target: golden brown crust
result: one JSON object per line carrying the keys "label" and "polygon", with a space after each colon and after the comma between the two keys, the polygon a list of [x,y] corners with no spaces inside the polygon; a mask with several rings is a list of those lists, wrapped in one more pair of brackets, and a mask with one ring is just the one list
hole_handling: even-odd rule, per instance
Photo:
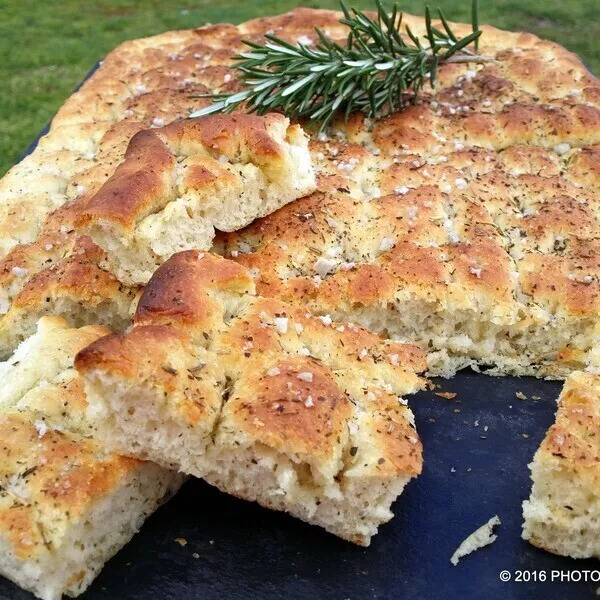
{"label": "golden brown crust", "polygon": [[560,398],[555,422],[549,430],[539,449],[537,460],[546,461],[556,464],[557,468],[564,468],[574,471],[582,486],[595,491],[600,480],[600,470],[599,466],[600,448],[596,437],[600,435],[600,375],[580,373],[571,378],[566,384]]}
{"label": "golden brown crust", "polygon": [[[223,393],[225,379],[231,392],[224,408],[211,401],[202,428],[209,431],[216,427],[239,431],[257,443],[307,458],[316,464],[323,463],[337,472],[342,449],[348,445],[348,421],[357,418],[352,403],[364,404],[364,414],[373,413],[373,423],[387,421],[389,434],[380,436],[374,424],[370,444],[390,459],[385,470],[387,476],[414,475],[421,471],[420,442],[407,420],[407,408],[398,405],[398,395],[418,390],[424,382],[415,374],[426,367],[423,353],[413,345],[388,342],[355,325],[318,318],[279,300],[255,297],[251,275],[239,265],[212,254],[190,251],[176,254],[155,273],[138,304],[134,327],[129,333],[104,337],[80,352],[74,362],[79,372],[91,376],[101,374],[125,384],[164,392],[171,409],[189,425],[198,425],[198,415],[188,416],[179,398],[193,398],[195,388],[209,384]],[[381,464],[374,464],[375,475],[380,475]],[[406,447],[409,429],[414,440]],[[397,430],[388,426],[398,420]]]}
{"label": "golden brown crust", "polygon": [[[106,329],[94,325],[71,330],[63,319],[47,317],[39,321],[38,330],[9,361],[1,363],[3,387],[0,399],[0,536],[2,542],[2,572],[14,578],[28,566],[35,574],[30,581],[19,580],[21,585],[38,593],[55,594],[76,589],[72,580],[62,589],[60,577],[53,582],[53,556],[67,556],[76,540],[70,540],[71,531],[90,517],[93,508],[148,468],[145,463],[110,453],[94,438],[95,428],[86,417],[87,401],[82,379],[73,368],[73,357],[77,351],[108,333]],[[87,565],[80,579],[85,575],[88,583],[93,565]],[[87,532],[93,536],[93,525],[88,521]],[[14,561],[25,566],[10,569]],[[72,565],[65,563],[61,568],[72,569]],[[164,472],[165,481],[171,477]],[[103,547],[94,551],[103,553]],[[154,475],[161,476],[159,469]]]}
{"label": "golden brown crust", "polygon": [[[233,426],[245,431],[258,442],[278,451],[292,447],[299,456],[308,456],[313,461],[328,461],[338,445],[340,438],[344,439],[347,435],[347,422],[352,413],[349,399],[337,385],[330,369],[311,357],[277,360],[270,368],[277,371],[276,375],[258,372],[250,372],[235,385],[235,395],[229,399],[227,408],[230,422]],[[300,373],[312,373],[311,382],[298,379]],[[312,410],[306,410],[305,402],[310,395],[313,399]]]}
{"label": "golden brown crust", "polygon": [[[558,318],[567,330],[598,327],[598,273],[580,249],[599,237],[597,187],[600,116],[600,85],[574,54],[528,33],[511,33],[484,26],[480,49],[497,61],[476,66],[448,65],[440,70],[437,88],[424,90],[421,103],[396,114],[370,121],[357,114],[335,124],[336,138],[311,142],[313,160],[318,164],[320,193],[255,226],[218,244],[261,272],[256,282],[261,294],[309,303],[315,311],[331,312],[330,295],[350,294],[345,316],[380,306],[384,298],[426,298],[437,314],[440,304],[454,312],[467,308],[504,328],[498,337],[520,338],[533,322],[536,333]],[[315,41],[314,24],[341,40],[346,33],[335,12],[298,9],[284,15],[254,20],[239,26],[215,25],[127,42],[111,53],[94,76],[62,108],[36,153],[3,180],[0,190],[6,201],[0,215],[2,253],[10,253],[1,266],[9,281],[2,304],[10,304],[31,275],[63,259],[73,246],[61,246],[42,260],[50,226],[46,215],[71,199],[83,210],[122,161],[128,142],[139,129],[154,128],[137,139],[157,138],[157,129],[208,103],[190,94],[238,89],[229,58],[243,47],[241,38],[260,40],[268,29],[294,43],[302,36]],[[128,225],[152,206],[152,191],[162,187],[161,175],[157,172],[139,188],[123,187],[140,195],[134,203],[142,212],[113,210],[107,199],[112,183],[100,195],[94,209]],[[564,374],[556,364],[558,349],[544,343],[515,371]],[[398,248],[439,244],[441,253],[413,251],[424,256],[392,265],[376,247],[389,236]],[[322,253],[343,245],[340,264],[356,263],[355,272],[340,275],[338,264],[316,286],[314,264]],[[192,185],[210,185],[216,174],[201,163],[188,170]],[[541,268],[543,277],[559,277],[556,286],[536,284],[529,275]],[[573,283],[582,263],[590,266],[584,288]],[[417,34],[423,32],[423,20],[406,14],[405,20]],[[323,217],[348,229],[343,241]],[[414,220],[400,210],[403,201],[405,209],[419,208]],[[394,189],[410,188],[406,197],[393,198]],[[589,335],[575,349],[586,355]],[[477,247],[469,258],[461,252],[472,243]],[[12,274],[12,267],[28,269],[25,277]],[[567,333],[556,337],[561,349],[567,344]],[[387,218],[386,207],[393,207],[394,220]],[[357,203],[371,198],[371,209]],[[309,245],[318,251],[314,256],[304,250]],[[458,24],[458,32],[468,31],[468,26]],[[462,246],[452,249],[457,235]],[[69,224],[82,216],[68,216]],[[316,218],[299,219],[312,212]]]}
{"label": "golden brown crust", "polygon": [[39,432],[30,420],[33,416],[26,413],[6,416],[0,419],[0,452],[3,457],[1,478],[5,481],[11,477],[21,479],[20,485],[27,488],[26,498],[20,498],[8,490],[0,493],[0,529],[5,535],[8,531],[13,555],[24,562],[54,547],[59,540],[53,540],[50,533],[45,530],[48,526],[47,518],[50,508],[60,514],[68,514],[76,520],[86,513],[91,503],[98,498],[109,493],[130,473],[140,467],[139,461],[109,454],[102,456],[102,450],[95,442],[83,439],[75,439],[57,431],[48,431],[41,440]]}
{"label": "golden brown crust", "polygon": [[124,162],[120,164],[113,175],[87,204],[86,208],[77,216],[76,225],[83,226],[95,218],[102,218],[116,221],[130,228],[139,218],[155,211],[157,207],[156,203],[159,198],[166,196],[171,188],[172,170],[176,162],[176,158],[153,130],[143,130],[136,134],[132,139],[125,154]]}
{"label": "golden brown crust", "polygon": [[[284,116],[272,114],[265,118],[252,115],[239,114],[235,115],[213,115],[202,118],[175,122],[160,129],[139,131],[131,140],[123,161],[102,187],[78,214],[75,225],[83,230],[95,221],[112,222],[129,231],[145,217],[156,212],[176,196],[174,183],[177,160],[194,155],[205,155],[205,159],[213,169],[221,156],[233,162],[251,162],[266,172],[270,179],[277,180],[285,158],[281,147],[268,131],[267,126],[284,122]],[[198,189],[216,184],[216,177],[205,167],[197,167],[191,178],[188,176],[187,189]]]}
{"label": "golden brown crust", "polygon": [[135,318],[135,324],[158,323],[172,325],[185,331],[220,329],[213,317],[217,315],[219,324],[223,320],[222,307],[219,298],[207,293],[208,289],[212,292],[254,293],[254,283],[248,272],[241,266],[232,261],[214,260],[208,254],[206,260],[199,259],[199,253],[192,250],[180,253],[159,268],[144,290],[137,307]]}

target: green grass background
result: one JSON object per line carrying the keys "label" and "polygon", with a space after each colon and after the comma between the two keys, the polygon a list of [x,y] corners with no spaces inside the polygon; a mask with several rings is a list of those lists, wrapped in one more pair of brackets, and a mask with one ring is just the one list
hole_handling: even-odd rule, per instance
{"label": "green grass background", "polygon": [[[123,40],[155,34],[170,29],[195,27],[208,22],[240,22],[254,17],[283,12],[300,5],[317,8],[336,8],[338,0],[147,0],[143,1],[123,0],[2,0],[0,8],[0,176],[8,169],[96,61]],[[600,0],[480,0],[480,21],[506,29],[531,31],[543,37],[557,41],[579,54],[592,70],[600,74]],[[450,19],[469,20],[470,0],[430,0],[430,5],[442,7]],[[422,15],[424,4],[423,0],[400,0],[401,9]],[[350,5],[362,8],[373,8],[371,0],[353,0]]]}

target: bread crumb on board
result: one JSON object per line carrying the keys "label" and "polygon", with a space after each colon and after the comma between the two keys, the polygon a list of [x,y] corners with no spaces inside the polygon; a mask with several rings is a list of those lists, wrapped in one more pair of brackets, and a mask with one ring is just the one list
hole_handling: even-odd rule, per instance
{"label": "bread crumb on board", "polygon": [[177,537],[179,538],[175,538],[174,541],[184,547],[187,545],[187,541],[185,538]]}
{"label": "bread crumb on board", "polygon": [[452,399],[456,398],[457,394],[452,392],[434,392],[435,395],[445,399],[452,400]]}
{"label": "bread crumb on board", "polygon": [[494,515],[490,520],[468,536],[458,547],[450,559],[451,563],[456,566],[461,558],[477,550],[494,542],[498,538],[494,531],[501,523],[498,516]]}

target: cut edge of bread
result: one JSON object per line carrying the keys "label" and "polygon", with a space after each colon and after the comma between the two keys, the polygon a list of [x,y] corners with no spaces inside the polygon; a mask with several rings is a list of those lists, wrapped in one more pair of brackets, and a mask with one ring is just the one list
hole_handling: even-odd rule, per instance
{"label": "cut edge of bread", "polygon": [[[353,447],[349,442],[341,458],[340,470],[330,484],[316,485],[312,466],[295,455],[286,453],[247,437],[246,443],[238,439],[232,444],[218,443],[220,421],[215,424],[215,431],[209,432],[186,424],[165,408],[164,393],[159,389],[152,390],[143,383],[133,384],[97,370],[90,370],[85,374],[90,416],[99,423],[99,435],[107,445],[124,454],[156,463],[201,478],[222,491],[243,499],[256,502],[267,508],[285,512],[308,523],[319,526],[341,538],[361,546],[369,546],[371,537],[377,533],[379,526],[392,518],[391,505],[415,474],[379,476],[364,476],[360,469],[353,469]],[[412,419],[412,412],[406,408],[407,418]]]}
{"label": "cut edge of bread", "polygon": [[533,483],[529,499],[523,502],[523,526],[522,537],[532,544],[555,554],[577,558],[600,557],[600,495],[597,490],[600,476],[597,459],[600,449],[596,434],[600,421],[600,371],[591,367],[586,371],[575,372],[568,377],[558,400],[558,409],[555,422],[549,430],[529,466]]}
{"label": "cut edge of bread", "polygon": [[139,530],[145,519],[172,496],[183,482],[183,476],[176,473],[167,474],[163,468],[148,462],[128,475],[110,495],[98,498],[65,537],[59,547],[48,553],[37,563],[25,562],[16,557],[0,533],[0,553],[3,558],[0,568],[0,574],[6,577],[43,600],[60,600],[64,594],[75,598],[85,591],[102,569],[105,563],[119,551]]}

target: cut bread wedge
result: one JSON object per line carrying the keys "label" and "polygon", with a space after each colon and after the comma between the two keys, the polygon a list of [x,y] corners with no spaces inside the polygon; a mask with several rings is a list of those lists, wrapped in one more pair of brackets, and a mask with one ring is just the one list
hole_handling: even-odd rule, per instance
{"label": "cut bread wedge", "polygon": [[414,346],[390,342],[350,323],[333,323],[329,317],[314,318],[304,310],[276,300],[256,297],[251,273],[240,265],[208,253],[189,251],[175,255],[159,269],[148,284],[138,306],[134,326],[128,333],[103,337],[76,355],[76,367],[85,380],[92,418],[99,422],[99,436],[116,452],[153,461],[202,478],[226,492],[293,515],[355,543],[367,546],[380,525],[392,517],[390,506],[409,480],[421,472],[421,449],[412,414],[401,395],[416,392],[425,383],[416,373],[426,368],[424,354]]}
{"label": "cut bread wedge", "polygon": [[523,503],[524,524],[522,537],[534,545],[556,554],[579,558],[600,557],[600,371],[574,372],[566,381],[558,402],[558,410],[555,422],[547,433],[530,466],[533,485],[530,498]]}
{"label": "cut bread wedge", "polygon": [[123,457],[106,450],[95,438],[93,424],[86,419],[86,399],[82,380],[73,367],[73,357],[78,350],[107,333],[102,327],[69,328],[61,318],[45,317],[39,321],[37,332],[22,343],[10,359],[0,364],[1,387],[0,392],[0,573],[44,600],[59,600],[63,594],[76,597],[87,588],[106,562],[137,532],[145,518],[176,491],[183,480],[182,476],[148,462]]}
{"label": "cut bread wedge", "polygon": [[308,149],[308,138],[298,125],[291,125],[285,116],[273,113],[263,117],[243,114],[210,116],[176,122],[162,128],[141,131],[132,138],[123,161],[107,181],[80,211],[75,221],[76,227],[107,252],[107,267],[124,284],[145,284],[156,268],[177,251],[195,248],[210,250],[216,229],[234,231],[298,198],[316,190],[315,175]]}

